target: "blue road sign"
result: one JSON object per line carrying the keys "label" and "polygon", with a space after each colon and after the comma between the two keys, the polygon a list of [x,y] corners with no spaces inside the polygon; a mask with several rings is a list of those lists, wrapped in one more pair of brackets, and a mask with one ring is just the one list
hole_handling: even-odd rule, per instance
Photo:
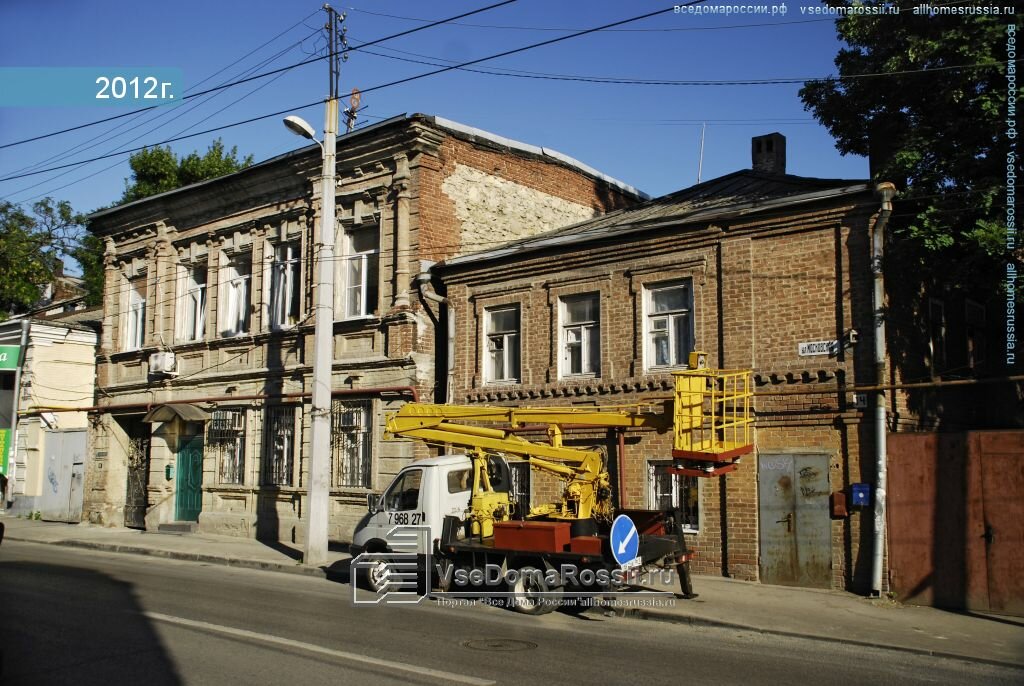
{"label": "blue road sign", "polygon": [[625,565],[637,558],[639,545],[639,536],[634,523],[627,515],[619,515],[614,521],[611,531],[610,540],[613,556],[620,565]]}

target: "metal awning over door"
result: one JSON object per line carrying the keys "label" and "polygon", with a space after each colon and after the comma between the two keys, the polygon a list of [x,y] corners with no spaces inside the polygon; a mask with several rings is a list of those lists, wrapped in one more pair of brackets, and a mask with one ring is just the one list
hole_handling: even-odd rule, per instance
{"label": "metal awning over door", "polygon": [[146,423],[163,422],[171,421],[176,417],[188,422],[207,422],[211,417],[209,412],[201,408],[191,404],[183,403],[173,403],[171,404],[166,404],[155,407],[146,414],[142,421]]}

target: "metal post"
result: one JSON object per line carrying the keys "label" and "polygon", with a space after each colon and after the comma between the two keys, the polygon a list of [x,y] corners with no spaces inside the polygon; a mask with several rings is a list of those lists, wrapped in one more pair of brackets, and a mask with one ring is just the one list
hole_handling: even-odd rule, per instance
{"label": "metal post", "polygon": [[336,50],[337,46],[337,15],[327,6],[330,46],[333,57],[331,61],[331,93],[326,103],[323,149],[323,161],[319,237],[314,246],[314,258],[316,278],[313,375],[308,496],[308,524],[306,548],[303,563],[310,566],[320,566],[327,562],[330,474],[331,466],[330,443],[330,421],[333,351],[334,287],[335,181],[335,158],[338,115]]}

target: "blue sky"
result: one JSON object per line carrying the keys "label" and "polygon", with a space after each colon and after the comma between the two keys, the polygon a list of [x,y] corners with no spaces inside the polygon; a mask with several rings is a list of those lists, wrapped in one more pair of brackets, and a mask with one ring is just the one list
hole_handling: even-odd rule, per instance
{"label": "blue sky", "polygon": [[[749,166],[749,138],[778,130],[788,137],[788,172],[808,176],[866,178],[867,160],[839,155],[829,134],[804,111],[797,95],[800,84],[685,86],[608,84],[453,72],[365,94],[360,124],[405,112],[435,114],[532,144],[553,148],[656,196],[690,185],[696,181],[701,122],[707,121],[703,169],[704,180]],[[174,67],[183,70],[186,92],[301,61],[323,49],[321,0],[177,1],[173,3],[105,0],[95,2],[3,0],[0,13],[5,38],[0,47],[0,66]],[[816,77],[834,73],[833,59],[839,47],[832,20],[799,12],[818,2],[787,3],[787,15],[695,16],[669,13],[623,26],[624,30],[592,34],[481,64],[474,68],[576,76],[656,80],[748,80]],[[520,0],[512,4],[370,48],[379,55],[353,52],[342,69],[342,90],[362,89],[437,68],[399,60],[469,60],[672,6],[652,1]],[[327,66],[321,61],[182,105],[0,150],[0,178],[41,162],[43,168],[131,148],[296,106],[295,111],[322,130],[322,105],[300,110],[297,105],[320,100],[327,92]],[[77,167],[0,183],[0,199],[25,203],[43,194],[70,201],[77,211],[89,211],[119,199],[129,172],[125,155]],[[346,13],[349,43],[356,45],[433,21],[491,4],[497,0],[419,2],[351,0],[333,6]],[[125,112],[132,108],[54,107],[0,109],[0,145]],[[205,149],[215,136],[259,161],[303,145],[274,118],[172,144],[178,154]],[[228,66],[284,31],[282,35],[233,66]]]}

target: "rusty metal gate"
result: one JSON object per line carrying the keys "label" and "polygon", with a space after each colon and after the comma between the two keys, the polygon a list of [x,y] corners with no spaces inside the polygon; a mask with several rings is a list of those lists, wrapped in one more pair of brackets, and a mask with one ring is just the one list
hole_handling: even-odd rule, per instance
{"label": "rusty metal gate", "polygon": [[888,438],[889,483],[888,522],[889,554],[889,575],[892,588],[901,600],[913,603],[1024,616],[1024,539],[1024,431],[980,431],[961,433],[918,433],[890,434]]}
{"label": "rusty metal gate", "polygon": [[827,588],[831,586],[831,530],[829,514],[829,456],[819,454],[760,454],[758,461],[760,576],[762,583]]}
{"label": "rusty metal gate", "polygon": [[140,422],[141,416],[128,421],[125,430],[128,435],[127,446],[127,476],[125,506],[125,526],[131,528],[145,528],[145,517],[148,505],[147,493],[150,459],[150,432],[149,425]]}

